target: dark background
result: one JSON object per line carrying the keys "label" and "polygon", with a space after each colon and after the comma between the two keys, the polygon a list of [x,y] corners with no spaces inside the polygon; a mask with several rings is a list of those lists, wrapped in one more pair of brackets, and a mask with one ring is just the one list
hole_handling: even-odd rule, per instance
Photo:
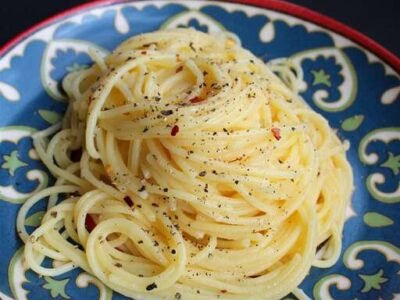
{"label": "dark background", "polygon": [[[293,0],[289,1],[310,8],[340,21],[356,29],[370,37],[381,44],[396,55],[400,56],[400,0]],[[2,45],[17,34],[42,20],[66,9],[88,1],[76,0],[5,0],[0,6],[0,45]]]}

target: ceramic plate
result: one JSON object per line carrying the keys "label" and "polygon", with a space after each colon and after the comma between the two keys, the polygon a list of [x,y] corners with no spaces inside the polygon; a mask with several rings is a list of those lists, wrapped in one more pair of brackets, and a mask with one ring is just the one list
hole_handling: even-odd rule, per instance
{"label": "ceramic plate", "polygon": [[[305,297],[316,299],[400,299],[400,72],[400,62],[398,58],[361,34],[332,20],[291,4],[273,1],[245,0],[246,5],[217,2],[185,1],[181,2],[148,1],[144,2],[97,2],[79,7],[48,20],[16,38],[2,49],[0,62],[0,299],[125,299],[121,295],[114,293],[93,277],[79,270],[55,278],[41,277],[24,268],[21,254],[22,244],[16,233],[15,218],[20,205],[35,191],[52,184],[53,180],[32,149],[31,134],[60,120],[66,107],[63,94],[60,89],[60,81],[67,72],[89,66],[91,62],[87,53],[89,48],[93,47],[106,54],[128,37],[162,28],[191,27],[210,32],[229,30],[238,35],[244,46],[267,62],[289,57],[304,70],[304,80],[301,94],[312,108],[324,115],[342,138],[350,140],[351,146],[348,156],[355,173],[355,190],[344,231],[342,256],[334,267],[327,269],[313,269],[301,285]],[[44,207],[41,202],[26,221],[27,228],[31,230],[40,223]],[[296,299],[291,294],[285,298]]]}

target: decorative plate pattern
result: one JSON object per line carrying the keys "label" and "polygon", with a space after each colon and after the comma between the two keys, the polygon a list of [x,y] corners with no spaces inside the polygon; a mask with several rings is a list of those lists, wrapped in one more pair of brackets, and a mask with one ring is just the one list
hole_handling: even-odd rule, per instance
{"label": "decorative plate pattern", "polygon": [[[15,218],[21,203],[35,191],[51,184],[54,180],[45,169],[32,148],[31,134],[60,120],[65,109],[64,95],[60,88],[60,81],[67,72],[88,66],[91,62],[87,53],[90,47],[106,54],[129,36],[158,29],[191,26],[203,31],[213,32],[228,30],[238,34],[244,46],[269,63],[279,63],[284,59],[289,59],[305,73],[300,92],[313,109],[323,114],[338,131],[339,136],[350,141],[351,147],[348,156],[355,172],[355,192],[348,212],[343,241],[343,252],[337,264],[329,269],[313,269],[301,286],[303,298],[324,299],[400,299],[400,244],[399,239],[400,221],[400,75],[396,71],[400,64],[396,56],[380,57],[352,40],[316,24],[321,22],[306,21],[293,15],[302,15],[294,7],[274,2],[271,9],[227,3],[194,1],[176,2],[149,1],[145,2],[99,2],[60,16],[33,29],[21,39],[5,48],[0,59],[0,195],[0,299],[125,299],[120,295],[112,292],[95,278],[79,270],[54,278],[38,276],[24,267],[21,256],[22,243],[16,235]],[[26,221],[26,226],[31,229],[39,224],[46,204],[41,202]],[[296,299],[292,294],[285,299]]]}

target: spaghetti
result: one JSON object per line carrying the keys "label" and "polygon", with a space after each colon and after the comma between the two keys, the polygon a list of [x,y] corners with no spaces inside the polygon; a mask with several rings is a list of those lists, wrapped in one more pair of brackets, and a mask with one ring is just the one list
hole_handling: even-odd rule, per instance
{"label": "spaghetti", "polygon": [[[301,71],[287,64],[266,67],[263,62],[241,47],[238,40],[230,34],[208,35],[188,28],[144,34],[125,41],[110,55],[103,59],[95,51],[91,54],[96,63],[91,68],[70,73],[62,83],[70,101],[63,122],[33,136],[35,150],[56,179],[54,186],[43,190],[27,200],[20,210],[17,220],[18,233],[25,244],[24,256],[26,265],[40,275],[57,276],[78,267],[94,275],[112,289],[128,297],[179,299],[278,299],[295,290],[313,266],[328,267],[334,264],[340,255],[342,231],[346,206],[352,191],[352,172],[344,154],[348,146],[339,140],[324,118],[310,109],[295,92]],[[23,226],[31,206],[48,197],[48,209],[39,227],[30,236]],[[51,267],[44,266],[45,257],[58,262]],[[281,75],[284,84],[271,70]]]}

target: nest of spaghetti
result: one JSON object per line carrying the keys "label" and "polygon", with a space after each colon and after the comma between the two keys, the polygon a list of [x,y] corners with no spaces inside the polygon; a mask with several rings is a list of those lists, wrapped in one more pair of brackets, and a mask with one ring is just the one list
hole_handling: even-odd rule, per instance
{"label": "nest of spaghetti", "polygon": [[[210,35],[186,28],[145,34],[126,40],[112,53],[104,58],[94,51],[90,54],[95,62],[92,67],[69,74],[62,83],[70,101],[63,122],[34,135],[35,150],[56,179],[55,185],[36,194],[25,203],[18,216],[19,234],[26,243],[24,253],[26,265],[41,275],[56,276],[78,267],[93,275],[113,290],[129,297],[180,299],[278,299],[296,290],[312,266],[327,267],[335,263],[340,253],[342,232],[346,205],[351,195],[353,174],[344,154],[348,146],[340,141],[323,117],[309,108],[297,94],[295,88],[301,74],[290,68],[278,67],[286,85],[264,63],[242,47],[234,35],[226,33]],[[29,235],[23,225],[29,210],[34,204],[49,198],[47,212],[38,228]],[[44,263],[47,258],[54,261],[50,268]],[[315,251],[324,241],[322,252]]]}

